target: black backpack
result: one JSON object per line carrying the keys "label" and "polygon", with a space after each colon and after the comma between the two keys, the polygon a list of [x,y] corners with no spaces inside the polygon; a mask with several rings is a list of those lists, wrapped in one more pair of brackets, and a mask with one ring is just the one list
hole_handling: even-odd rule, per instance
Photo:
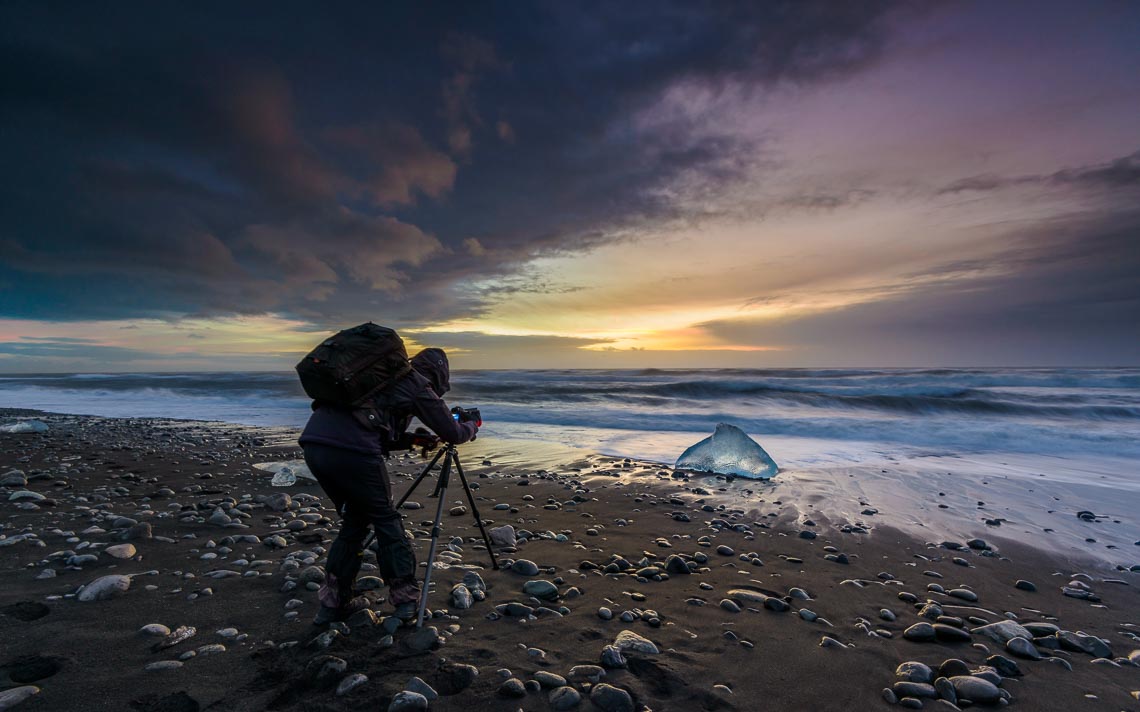
{"label": "black backpack", "polygon": [[340,332],[326,339],[301,360],[296,367],[303,388],[307,395],[314,400],[349,408],[359,407],[369,398],[391,386],[400,378],[410,372],[411,368],[403,341],[394,330],[369,322]]}

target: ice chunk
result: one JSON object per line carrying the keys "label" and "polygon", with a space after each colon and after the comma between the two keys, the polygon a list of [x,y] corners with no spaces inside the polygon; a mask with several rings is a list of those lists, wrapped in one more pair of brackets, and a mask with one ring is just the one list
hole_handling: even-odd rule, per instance
{"label": "ice chunk", "polygon": [[737,427],[729,424],[722,423],[717,425],[714,434],[685,450],[675,464],[675,468],[729,474],[752,479],[769,479],[778,473],[778,466],[763,448]]}
{"label": "ice chunk", "polygon": [[296,484],[298,477],[316,481],[316,478],[303,460],[286,461],[263,463],[256,463],[254,467],[274,474],[270,484],[274,486],[284,487]]}
{"label": "ice chunk", "polygon": [[47,424],[39,420],[23,420],[8,424],[0,425],[0,432],[5,433],[42,433],[46,432],[50,429]]}

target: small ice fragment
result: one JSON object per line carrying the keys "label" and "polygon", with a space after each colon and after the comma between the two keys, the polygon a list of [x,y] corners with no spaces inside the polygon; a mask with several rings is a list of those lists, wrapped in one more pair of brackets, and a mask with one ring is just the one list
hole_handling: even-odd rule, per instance
{"label": "small ice fragment", "polygon": [[40,420],[31,419],[29,420],[22,420],[12,423],[0,425],[0,432],[7,433],[43,433],[49,430],[48,425]]}
{"label": "small ice fragment", "polygon": [[287,467],[283,467],[274,474],[270,484],[277,487],[284,487],[296,484],[297,478],[291,468]]}
{"label": "small ice fragment", "polygon": [[271,481],[270,485],[282,487],[294,485],[300,477],[315,481],[317,480],[303,460],[283,461],[253,464],[255,468],[272,473],[274,476]]}
{"label": "small ice fragment", "polygon": [[763,448],[737,427],[729,424],[722,423],[717,425],[714,434],[685,450],[675,464],[675,468],[732,475],[753,479],[769,479],[778,473],[778,466]]}

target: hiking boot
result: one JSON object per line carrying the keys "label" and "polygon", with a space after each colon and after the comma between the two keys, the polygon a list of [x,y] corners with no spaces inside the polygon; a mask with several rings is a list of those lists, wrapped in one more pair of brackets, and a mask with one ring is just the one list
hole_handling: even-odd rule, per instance
{"label": "hiking boot", "polygon": [[394,615],[398,619],[406,623],[410,623],[416,620],[418,613],[416,602],[408,602],[396,605]]}
{"label": "hiking boot", "polygon": [[365,609],[370,607],[370,602],[363,596],[357,596],[349,601],[344,605],[337,607],[332,607],[322,604],[313,620],[313,624],[319,626],[334,622],[340,622],[345,620],[358,611]]}

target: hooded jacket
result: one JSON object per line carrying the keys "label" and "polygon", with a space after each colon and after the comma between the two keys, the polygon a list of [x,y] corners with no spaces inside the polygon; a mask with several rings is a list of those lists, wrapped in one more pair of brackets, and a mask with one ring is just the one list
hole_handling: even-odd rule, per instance
{"label": "hooded jacket", "polygon": [[[377,395],[364,409],[351,409],[315,401],[312,414],[299,440],[301,445],[312,443],[372,454],[386,455],[391,450],[406,449],[410,446],[403,437],[413,416],[438,435],[444,442],[458,444],[471,440],[478,430],[474,423],[460,423],[454,420],[442,395],[450,390],[450,376],[448,360],[444,350],[428,347],[410,359],[412,370],[385,392]],[[381,422],[380,428],[366,425],[368,414],[374,422]]]}

